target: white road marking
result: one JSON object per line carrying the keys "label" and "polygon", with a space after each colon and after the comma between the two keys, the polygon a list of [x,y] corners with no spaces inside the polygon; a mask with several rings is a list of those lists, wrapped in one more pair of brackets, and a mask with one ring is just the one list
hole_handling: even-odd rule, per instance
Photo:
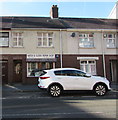
{"label": "white road marking", "polygon": [[118,90],[112,89],[110,90],[113,92],[118,92]]}
{"label": "white road marking", "polygon": [[53,98],[51,97],[34,97],[28,96],[24,96],[22,97],[6,97],[0,98],[1,99],[5,100],[6,99],[31,99],[31,98],[35,99],[42,98],[47,98],[45,99],[49,98]]}
{"label": "white road marking", "polygon": [[[17,97],[3,97],[3,98],[0,98],[1,99],[5,100],[5,99],[28,99],[31,98],[31,99],[33,98],[34,99],[46,98],[47,99],[53,98],[49,96],[48,98],[47,96],[39,96],[38,98],[37,96],[20,96],[20,97],[18,96]],[[60,98],[61,100],[62,98],[74,98],[75,96],[62,96],[62,97],[60,97],[58,99]],[[79,98],[82,98],[83,97],[84,98],[85,97],[86,98],[86,97],[89,97],[89,98],[95,98],[96,96],[78,96]],[[77,97],[77,96],[76,97]]]}
{"label": "white road marking", "polygon": [[[10,97],[4,97],[0,98],[0,100],[13,99],[45,99],[43,98],[50,99],[54,97],[46,96],[18,96],[14,97],[8,96]],[[62,96],[57,99],[70,98],[76,98],[74,97],[79,98],[97,98],[97,96]],[[116,95],[113,95],[111,96],[116,97]],[[101,98],[105,97],[107,96],[104,96]]]}
{"label": "white road marking", "polygon": [[96,97],[98,96],[80,96],[82,97],[86,97],[84,98],[89,97],[93,97],[91,98]]}
{"label": "white road marking", "polygon": [[[44,116],[57,115],[65,115],[78,114],[85,114],[85,112],[72,112],[68,113],[46,113],[32,114],[3,114],[4,117],[10,116],[12,117],[15,116],[13,117],[21,116],[19,117],[24,116]],[[103,112],[87,112],[87,114],[103,114]]]}
{"label": "white road marking", "polygon": [[6,84],[5,86],[6,86],[19,91],[23,91],[22,90],[16,87]]}

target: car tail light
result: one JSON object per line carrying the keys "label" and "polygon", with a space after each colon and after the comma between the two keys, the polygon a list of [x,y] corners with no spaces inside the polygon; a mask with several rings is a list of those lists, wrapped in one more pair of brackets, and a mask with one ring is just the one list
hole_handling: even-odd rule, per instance
{"label": "car tail light", "polygon": [[40,77],[40,79],[46,79],[51,77]]}

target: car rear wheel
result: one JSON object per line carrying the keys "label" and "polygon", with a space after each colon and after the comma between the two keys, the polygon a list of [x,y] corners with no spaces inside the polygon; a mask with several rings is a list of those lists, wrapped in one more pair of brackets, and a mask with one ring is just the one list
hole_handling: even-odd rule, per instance
{"label": "car rear wheel", "polygon": [[107,89],[105,85],[101,84],[100,84],[96,85],[96,87],[94,89],[95,94],[98,96],[103,96],[107,93]]}
{"label": "car rear wheel", "polygon": [[62,90],[60,86],[55,84],[56,85],[51,85],[49,89],[49,92],[51,96],[55,97],[59,97],[61,94]]}

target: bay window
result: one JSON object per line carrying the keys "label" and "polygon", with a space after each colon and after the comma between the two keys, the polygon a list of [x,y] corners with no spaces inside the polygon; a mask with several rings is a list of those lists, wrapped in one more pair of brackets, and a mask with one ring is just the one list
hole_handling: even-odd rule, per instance
{"label": "bay window", "polygon": [[45,69],[49,69],[53,68],[53,62],[28,62],[27,65],[27,76],[30,77],[39,77],[41,71],[39,71]]}

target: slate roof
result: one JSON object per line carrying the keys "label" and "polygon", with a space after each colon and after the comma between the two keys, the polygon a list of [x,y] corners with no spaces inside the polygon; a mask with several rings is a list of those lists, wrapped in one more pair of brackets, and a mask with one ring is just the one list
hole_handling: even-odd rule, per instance
{"label": "slate roof", "polygon": [[[61,29],[66,29],[70,28],[75,29],[117,29],[118,27],[118,19],[108,19],[92,18],[67,18],[61,17],[57,19],[51,19],[50,17],[0,17],[0,25],[1,24],[3,25],[1,26],[0,27],[0,29],[4,29],[19,28],[44,28]],[[1,19],[2,18],[2,21]]]}

